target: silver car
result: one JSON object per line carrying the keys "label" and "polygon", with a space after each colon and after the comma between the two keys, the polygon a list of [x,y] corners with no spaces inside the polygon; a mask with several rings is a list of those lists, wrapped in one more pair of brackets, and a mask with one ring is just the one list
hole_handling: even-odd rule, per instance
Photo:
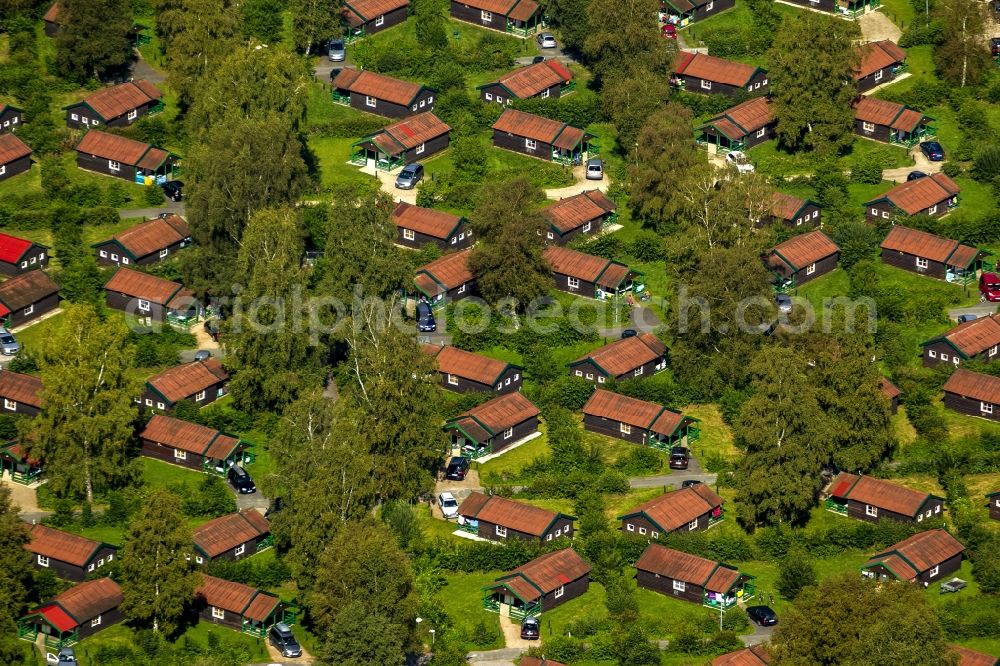
{"label": "silver car", "polygon": [[20,350],[20,346],[13,335],[5,328],[0,328],[0,352],[6,356],[15,356]]}
{"label": "silver car", "polygon": [[586,180],[602,180],[604,175],[603,170],[603,161],[600,159],[594,158],[588,160],[586,164]]}
{"label": "silver car", "polygon": [[550,33],[544,32],[538,35],[536,39],[538,44],[540,48],[557,48],[557,43],[554,36]]}
{"label": "silver car", "polygon": [[336,39],[338,40],[330,40],[328,47],[328,59],[333,62],[340,62],[346,60],[346,48],[343,40]]}

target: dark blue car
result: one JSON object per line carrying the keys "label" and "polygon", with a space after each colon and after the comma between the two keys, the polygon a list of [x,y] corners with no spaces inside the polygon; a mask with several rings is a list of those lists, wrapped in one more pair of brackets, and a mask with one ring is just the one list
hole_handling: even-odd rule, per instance
{"label": "dark blue car", "polygon": [[920,149],[927,158],[931,161],[943,161],[945,156],[943,148],[939,142],[935,141],[928,141],[920,143]]}

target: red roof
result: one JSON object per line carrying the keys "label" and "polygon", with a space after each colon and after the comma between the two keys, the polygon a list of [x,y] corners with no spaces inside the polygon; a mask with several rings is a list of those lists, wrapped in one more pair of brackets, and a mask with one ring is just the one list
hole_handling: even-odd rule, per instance
{"label": "red roof", "polygon": [[387,126],[379,133],[372,136],[371,140],[384,152],[389,155],[397,155],[448,133],[452,129],[433,113],[428,111],[407,118],[395,124]]}
{"label": "red roof", "polygon": [[49,602],[33,610],[29,614],[41,614],[62,632],[69,631],[89,620],[118,607],[123,599],[121,589],[118,584],[109,578],[101,578],[78,584],[55,597]]}
{"label": "red roof", "polygon": [[265,622],[279,604],[280,600],[275,596],[243,584],[226,580],[202,573],[202,583],[196,590],[196,595],[202,599],[207,605],[259,622]]}
{"label": "red roof", "polygon": [[543,257],[554,273],[565,275],[589,282],[606,289],[612,290],[616,289],[626,280],[630,273],[629,268],[623,264],[568,248],[559,246],[548,246],[543,253]]}
{"label": "red roof", "polygon": [[555,59],[549,59],[541,62],[525,66],[505,75],[499,79],[498,83],[519,99],[526,99],[539,94],[545,90],[557,85],[563,85],[569,83],[572,78],[572,73],[561,63]]}
{"label": "red roof", "polygon": [[134,82],[127,82],[112,86],[101,88],[84,98],[83,102],[74,104],[69,106],[77,106],[84,103],[98,113],[105,122],[115,119],[143,106],[158,101],[162,96],[162,92],[153,84],[144,80],[139,80]]}
{"label": "red roof", "polygon": [[859,476],[842,471],[832,482],[830,494],[835,498],[854,501],[910,517],[915,517],[927,501],[935,496],[925,493],[888,481],[868,476]]}
{"label": "red roof", "polygon": [[51,23],[62,23],[62,5],[58,2],[54,2],[43,16],[43,21]]}
{"label": "red roof", "polygon": [[564,234],[582,226],[588,222],[592,222],[617,209],[617,205],[609,199],[599,190],[591,190],[559,200],[545,207],[542,212],[560,233]]}
{"label": "red roof", "polygon": [[25,545],[26,549],[35,554],[62,561],[77,567],[84,567],[104,544],[100,542],[40,524],[34,524],[29,531],[31,541]]}
{"label": "red roof", "polygon": [[397,105],[410,106],[414,100],[425,87],[420,84],[406,81],[367,70],[357,70],[345,69],[332,81],[333,89],[339,89],[384,100]]}
{"label": "red roof", "polygon": [[924,115],[903,105],[869,96],[861,96],[854,104],[856,120],[877,124],[906,132],[913,132],[925,119]]}
{"label": "red roof", "polygon": [[958,368],[952,374],[945,383],[942,389],[946,392],[992,404],[1000,404],[1000,378],[994,376]]}
{"label": "red roof", "polygon": [[40,409],[42,405],[41,394],[43,387],[42,381],[37,377],[8,370],[1,370],[0,375],[0,397],[10,399]]}
{"label": "red roof", "polygon": [[430,298],[472,281],[474,277],[468,267],[468,259],[472,249],[467,249],[458,252],[447,254],[417,269],[415,280],[416,286]]}
{"label": "red roof", "polygon": [[496,579],[495,583],[489,587],[498,587],[504,585],[512,589],[523,601],[530,602],[551,592],[590,573],[592,567],[570,547],[560,550],[544,554],[515,569],[509,573]]}
{"label": "red roof", "polygon": [[138,224],[115,235],[114,238],[135,260],[176,244],[190,237],[191,233],[186,221],[178,215],[172,214],[163,217],[157,217]]}
{"label": "red roof", "polygon": [[492,126],[494,130],[543,142],[565,150],[571,150],[582,141],[585,135],[585,131],[567,124],[540,116],[507,108]]}
{"label": "red roof", "polygon": [[[956,241],[940,237],[929,233],[895,224],[879,247],[900,252],[961,268],[966,268],[969,264],[968,258],[969,254],[968,250],[972,250],[973,258],[980,253],[977,249],[962,245]],[[921,180],[929,180],[929,178],[922,178],[907,184],[915,183]]]}
{"label": "red roof", "polygon": [[666,533],[686,526],[700,517],[723,505],[724,500],[708,488],[706,484],[699,484],[693,487],[680,489],[663,494],[636,507],[623,516],[619,516],[619,520],[640,515],[644,515]]}
{"label": "red roof", "polygon": [[565,515],[495,495],[489,496],[474,491],[463,501],[458,510],[459,514],[469,519],[480,520],[539,537],[561,516]]}
{"label": "red roof", "polygon": [[509,367],[517,367],[502,361],[451,346],[438,347],[432,344],[433,350],[427,350],[435,356],[439,372],[464,378],[483,384],[493,385]]}
{"label": "red roof", "polygon": [[170,307],[174,305],[189,305],[193,300],[193,292],[185,288],[180,284],[146,273],[127,268],[120,267],[104,287],[106,291],[116,292],[131,297],[146,300],[159,305]]}
{"label": "red roof", "polygon": [[121,136],[91,129],[76,146],[76,152],[116,161],[122,164],[140,167],[146,169],[154,169],[160,166],[169,156],[168,152],[148,144]]}
{"label": "red roof", "polygon": [[967,358],[971,358],[1000,344],[1000,315],[996,314],[991,315],[959,324],[943,335],[921,344],[925,345],[944,340],[948,342],[957,350]]}
{"label": "red roof", "polygon": [[717,657],[711,662],[711,666],[768,666],[771,662],[771,656],[761,645],[756,645],[736,651],[724,654]]}
{"label": "red roof", "polygon": [[147,384],[154,388],[158,393],[171,402],[177,402],[229,379],[229,375],[222,367],[218,359],[213,357],[203,361],[196,361],[170,368],[148,379]]}
{"label": "red roof", "polygon": [[0,134],[0,165],[8,164],[14,161],[31,155],[32,151],[22,140],[12,133]]}
{"label": "red roof", "polygon": [[820,229],[797,235],[776,246],[772,252],[772,256],[789,266],[794,271],[801,270],[816,262],[838,253],[840,248],[827,236]]}
{"label": "red roof", "polygon": [[464,218],[446,212],[417,206],[401,201],[396,206],[393,213],[393,220],[397,227],[409,229],[422,234],[443,240],[448,240],[461,224]]}
{"label": "red roof", "polygon": [[[482,434],[487,434],[480,442],[539,415],[540,410],[520,392],[512,392],[494,398],[453,418],[448,421],[448,427],[463,427],[466,431],[475,430],[469,434],[474,436]],[[488,432],[481,432],[484,427]]]}
{"label": "red roof", "polygon": [[605,418],[627,424],[666,436],[672,436],[686,418],[680,413],[660,405],[598,388],[590,397],[582,410],[584,414]]}
{"label": "red roof", "polygon": [[887,378],[883,376],[881,379],[881,392],[890,400],[899,396],[901,392],[900,389]]}
{"label": "red roof", "polygon": [[764,128],[774,121],[771,99],[763,96],[754,98],[732,107],[721,115],[710,119],[699,128],[703,129],[708,126],[714,126],[727,137],[734,140],[739,140],[758,130]]}
{"label": "red roof", "polygon": [[[897,185],[877,199],[865,203],[866,206],[877,201],[887,200],[910,216],[921,212],[932,206],[941,204],[960,193],[960,188],[955,182],[941,172],[929,176]],[[901,228],[897,225],[893,230]]]}
{"label": "red roof", "polygon": [[212,520],[197,528],[193,534],[193,540],[196,547],[210,558],[214,558],[222,554],[254,539],[263,537],[270,533],[269,523],[260,512],[252,508],[248,508],[233,514],[226,515]]}
{"label": "red roof", "polygon": [[796,216],[810,201],[790,194],[779,192],[775,192],[772,197],[771,204],[771,212],[775,217],[786,221],[790,221],[794,220]]}
{"label": "red roof", "polygon": [[635,565],[636,569],[656,573],[662,576],[703,587],[708,591],[727,594],[740,577],[739,571],[727,565],[663,546],[652,542],[644,551]]}
{"label": "red roof", "polygon": [[900,64],[905,61],[906,52],[894,43],[888,40],[881,40],[861,45],[855,49],[860,61],[859,69],[853,74],[856,80],[870,75],[894,64]]}
{"label": "red roof", "polygon": [[[348,19],[352,26],[356,27],[364,22],[370,21],[380,16],[408,5],[408,0],[345,0],[343,7],[345,14],[349,14]],[[358,21],[351,21],[351,16],[357,17]]]}
{"label": "red roof", "polygon": [[515,20],[524,21],[531,17],[539,8],[538,4],[532,0],[463,0],[463,4],[473,8],[497,14],[506,16]]}
{"label": "red roof", "polygon": [[240,440],[215,429],[161,414],[155,414],[139,434],[140,438],[192,453],[218,460],[224,459],[236,449]]}
{"label": "red roof", "polygon": [[610,375],[614,377],[621,376],[661,357],[666,353],[666,346],[655,336],[649,333],[643,333],[639,335],[622,339],[603,346],[581,357],[569,365],[571,367],[583,361],[590,360]]}
{"label": "red roof", "polygon": [[760,69],[753,66],[712,56],[702,53],[680,52],[675,69],[676,74],[693,77],[732,86],[746,86]]}
{"label": "red roof", "polygon": [[[44,270],[32,270],[10,278],[0,285],[0,304],[10,311],[21,309],[38,302],[43,299],[59,292],[59,286]],[[0,308],[1,313],[4,308]]]}
{"label": "red roof", "polygon": [[964,552],[965,547],[944,529],[938,528],[918,533],[899,542],[886,551],[873,556],[865,567],[880,563],[887,567],[900,580],[911,581],[918,575]]}
{"label": "red roof", "polygon": [[28,250],[36,244],[32,241],[20,238],[3,233],[0,233],[0,261],[12,264],[17,264]]}

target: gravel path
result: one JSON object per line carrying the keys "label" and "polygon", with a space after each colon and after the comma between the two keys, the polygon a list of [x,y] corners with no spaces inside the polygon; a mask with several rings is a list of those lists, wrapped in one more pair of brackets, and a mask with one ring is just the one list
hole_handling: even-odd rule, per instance
{"label": "gravel path", "polygon": [[585,191],[597,189],[606,193],[609,183],[607,176],[603,179],[599,181],[593,180],[586,180],[585,175],[585,166],[581,165],[573,168],[573,174],[576,182],[570,186],[559,188],[547,189],[545,192],[547,198],[557,200],[576,195]]}
{"label": "gravel path", "polygon": [[864,43],[882,40],[888,40],[897,43],[902,34],[902,30],[895,24],[882,11],[872,11],[864,14],[858,20],[862,34],[862,40]]}
{"label": "gravel path", "polygon": [[181,216],[185,216],[185,206],[183,202],[169,202],[163,206],[155,207],[119,210],[119,216],[124,219],[127,218],[152,218],[157,217],[162,213],[173,213]]}

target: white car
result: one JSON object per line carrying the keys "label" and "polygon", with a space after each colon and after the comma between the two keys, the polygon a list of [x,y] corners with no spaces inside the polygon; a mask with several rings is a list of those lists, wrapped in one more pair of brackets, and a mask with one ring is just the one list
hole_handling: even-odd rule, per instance
{"label": "white car", "polygon": [[539,34],[536,38],[540,48],[557,48],[557,43],[554,37],[551,33],[544,32]]}
{"label": "white car", "polygon": [[755,167],[749,160],[746,154],[741,151],[731,151],[727,153],[725,158],[727,163],[735,167],[739,173],[751,173],[755,172]]}
{"label": "white car", "polygon": [[438,497],[439,504],[444,518],[448,520],[458,518],[458,503],[454,496],[451,492],[442,492]]}

